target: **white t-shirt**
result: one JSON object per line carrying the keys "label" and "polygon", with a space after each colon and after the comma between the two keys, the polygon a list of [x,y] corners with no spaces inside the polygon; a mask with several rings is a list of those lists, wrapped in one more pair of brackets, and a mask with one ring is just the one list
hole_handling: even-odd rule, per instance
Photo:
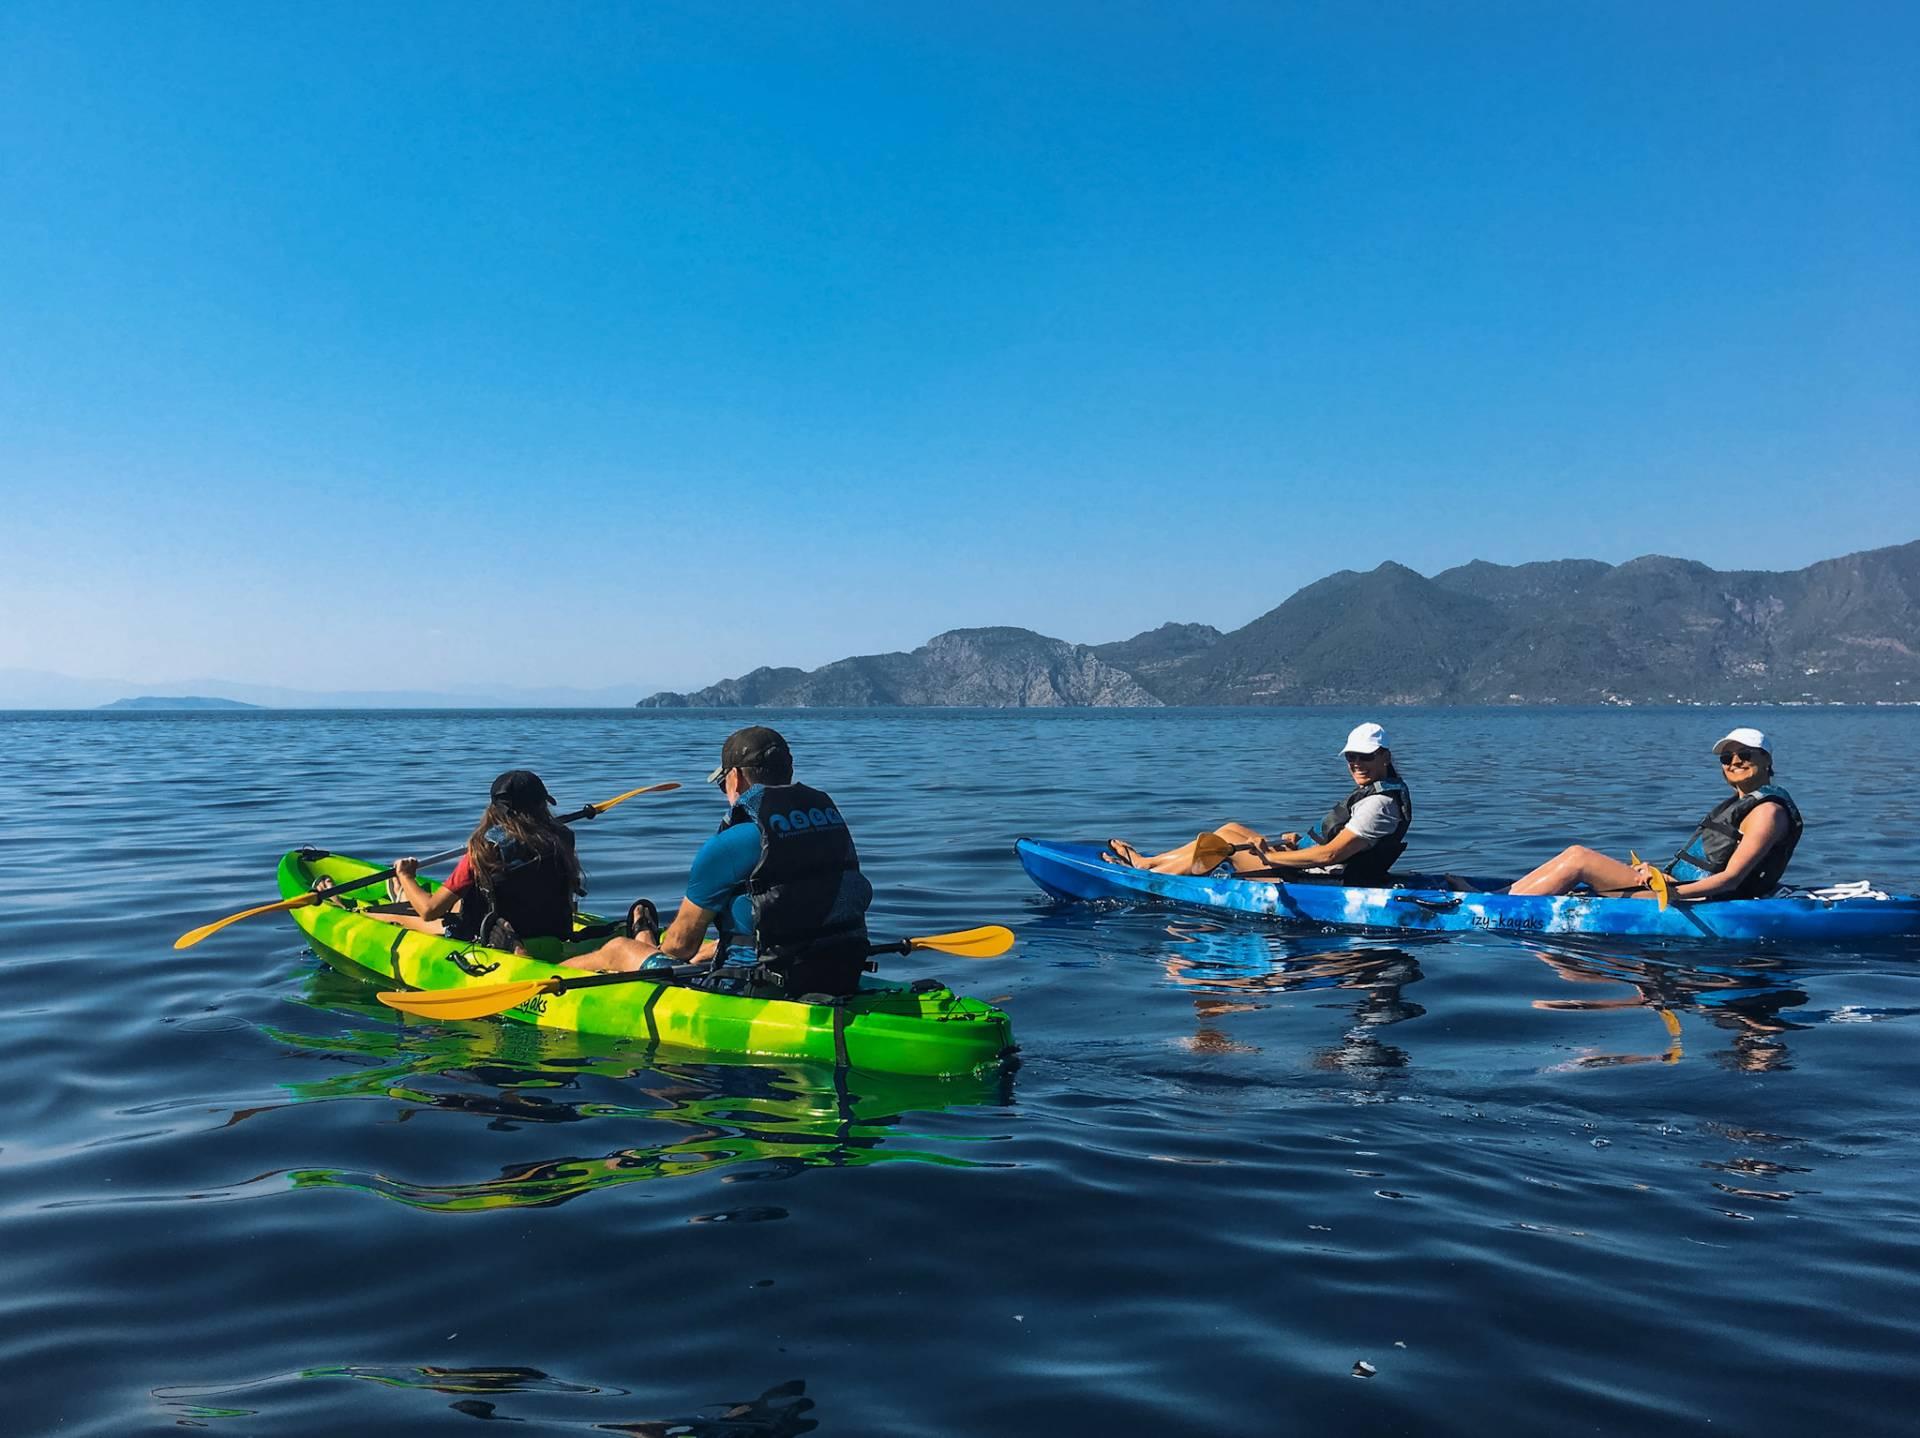
{"label": "white t-shirt", "polygon": [[1390,836],[1398,826],[1401,811],[1397,802],[1392,796],[1376,794],[1365,797],[1353,806],[1345,827],[1372,844]]}
{"label": "white t-shirt", "polygon": [[[1369,847],[1392,835],[1399,824],[1400,812],[1397,800],[1387,795],[1368,795],[1353,805],[1345,828],[1366,840]],[[1343,864],[1317,866],[1304,872],[1337,877],[1343,872]],[[1303,844],[1312,842],[1303,836]]]}

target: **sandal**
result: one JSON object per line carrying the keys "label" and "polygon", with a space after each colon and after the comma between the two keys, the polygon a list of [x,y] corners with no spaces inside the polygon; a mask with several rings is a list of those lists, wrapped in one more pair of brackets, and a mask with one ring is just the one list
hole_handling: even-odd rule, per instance
{"label": "sandal", "polygon": [[1103,861],[1132,869],[1144,867],[1138,862],[1138,851],[1124,840],[1114,838],[1107,841],[1102,856]]}
{"label": "sandal", "polygon": [[643,898],[633,902],[627,911],[626,930],[628,938],[647,937],[649,941],[657,945],[661,934],[660,918],[656,907],[650,900]]}

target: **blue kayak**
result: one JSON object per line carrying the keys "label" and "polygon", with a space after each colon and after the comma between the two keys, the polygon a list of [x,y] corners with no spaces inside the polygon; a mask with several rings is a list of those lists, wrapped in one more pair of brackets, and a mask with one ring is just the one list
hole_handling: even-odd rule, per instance
{"label": "blue kayak", "polygon": [[1664,911],[1649,899],[1584,896],[1512,896],[1500,882],[1411,874],[1384,888],[1346,887],[1337,884],[1158,874],[1104,861],[1101,845],[1021,838],[1014,849],[1029,876],[1045,892],[1061,900],[1155,901],[1208,912],[1261,915],[1319,928],[1385,931],[1463,931],[1620,936],[1668,939],[1848,941],[1920,935],[1920,897],[1909,895],[1822,898],[1803,893],[1769,899],[1669,905]]}

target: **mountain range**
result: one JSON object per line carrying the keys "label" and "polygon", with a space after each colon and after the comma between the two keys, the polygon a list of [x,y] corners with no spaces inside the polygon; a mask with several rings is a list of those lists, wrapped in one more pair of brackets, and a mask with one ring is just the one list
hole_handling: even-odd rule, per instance
{"label": "mountain range", "polygon": [[641,707],[811,707],[937,705],[1017,707],[1198,705],[1920,702],[1920,541],[1829,559],[1792,572],[1718,571],[1695,561],[1648,555],[1616,566],[1586,559],[1504,566],[1477,560],[1427,577],[1391,561],[1366,572],[1342,571],[1308,585],[1265,614],[1228,633],[1203,624],[1171,623],[1117,642],[1083,645],[1013,627],[950,630],[912,652],[850,657],[811,671],[765,667],[688,694],[661,692],[640,701]]}

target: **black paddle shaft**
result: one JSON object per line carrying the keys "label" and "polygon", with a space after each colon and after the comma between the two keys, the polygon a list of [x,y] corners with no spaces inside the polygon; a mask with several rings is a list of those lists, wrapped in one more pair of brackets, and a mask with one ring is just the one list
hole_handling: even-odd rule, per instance
{"label": "black paddle shaft", "polygon": [[[396,869],[389,867],[356,880],[335,883],[328,893],[343,894],[384,882],[396,875]],[[589,804],[581,809],[555,817],[555,823],[565,824],[596,818],[602,811],[598,805]],[[467,844],[422,858],[418,862],[423,865],[431,865],[457,858],[467,852]],[[310,861],[331,856],[329,851],[312,848],[301,849],[302,857]]]}
{"label": "black paddle shaft", "polygon": [[[630,982],[679,983],[696,976],[717,972],[721,966],[713,963],[680,965],[670,968],[659,968],[588,974],[577,978],[563,978],[551,981],[547,992],[564,992],[578,989]],[[904,939],[893,943],[868,944],[869,955],[892,953],[908,954],[913,951],[911,940]]]}

